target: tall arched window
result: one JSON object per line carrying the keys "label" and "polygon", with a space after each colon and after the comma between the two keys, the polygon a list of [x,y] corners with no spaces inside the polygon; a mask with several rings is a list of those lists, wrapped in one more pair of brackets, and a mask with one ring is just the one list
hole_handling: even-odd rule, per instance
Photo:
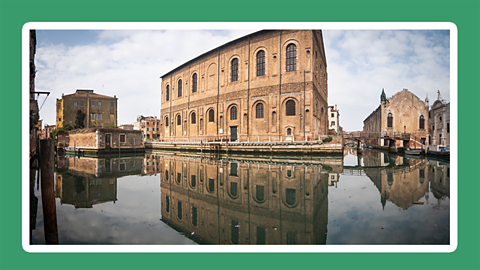
{"label": "tall arched window", "polygon": [[181,117],[179,114],[177,117],[177,125],[181,125]]}
{"label": "tall arched window", "polygon": [[257,53],[257,76],[260,76],[265,75],[265,52],[262,50]]}
{"label": "tall arched window", "polygon": [[264,192],[264,186],[262,185],[257,185],[256,188],[256,197],[258,201],[263,201],[265,199]]}
{"label": "tall arched window", "polygon": [[236,58],[232,60],[231,65],[231,82],[237,81],[238,79],[238,59]]}
{"label": "tall arched window", "polygon": [[196,124],[196,113],[194,112],[192,112],[191,117],[191,124]]}
{"label": "tall arched window", "polygon": [[258,103],[256,106],[256,118],[264,118],[264,107],[263,103]]}
{"label": "tall arched window", "polygon": [[288,100],[286,103],[286,116],[294,116],[296,114],[295,109],[295,101],[293,100]]}
{"label": "tall arched window", "polygon": [[287,188],[286,191],[286,203],[290,205],[294,205],[296,201],[296,191],[295,189],[291,189]]}
{"label": "tall arched window", "polygon": [[181,97],[182,95],[182,80],[179,80],[178,83],[178,97]]}
{"label": "tall arched window", "polygon": [[287,128],[287,136],[291,136],[292,134],[292,129],[291,128]]}
{"label": "tall arched window", "polygon": [[168,127],[169,125],[169,119],[170,118],[166,117],[165,122],[165,126]]}
{"label": "tall arched window", "polygon": [[287,46],[286,53],[286,71],[295,71],[296,69],[296,45],[294,44],[290,44]]}
{"label": "tall arched window", "polygon": [[167,85],[166,88],[166,101],[169,101],[170,96],[169,85]]}
{"label": "tall arched window", "polygon": [[237,107],[235,106],[233,106],[230,111],[230,120],[237,120]]}
{"label": "tall arched window", "polygon": [[214,110],[213,109],[209,111],[209,122],[215,122],[214,119],[215,118],[214,114]]}
{"label": "tall arched window", "polygon": [[197,91],[197,73],[194,73],[192,77],[192,93],[198,92]]}
{"label": "tall arched window", "polygon": [[387,127],[393,127],[393,117],[392,113],[389,113],[387,117]]}
{"label": "tall arched window", "polygon": [[423,115],[421,115],[420,118],[419,123],[419,127],[420,129],[424,129],[425,127],[425,119]]}

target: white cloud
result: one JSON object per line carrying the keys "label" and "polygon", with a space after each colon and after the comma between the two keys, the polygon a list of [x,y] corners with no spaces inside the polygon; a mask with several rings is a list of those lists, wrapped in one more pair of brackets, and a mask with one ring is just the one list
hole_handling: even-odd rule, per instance
{"label": "white cloud", "polygon": [[68,47],[62,44],[44,44],[39,39],[37,48],[36,63],[38,73],[36,79],[36,87],[38,91],[47,91],[51,92],[40,114],[45,124],[55,124],[55,99],[61,97],[62,93],[69,94],[80,88],[94,89],[98,93],[118,97],[118,124],[134,123],[138,115],[159,115],[160,107],[160,76],[192,58],[232,40],[254,31],[240,30],[223,32],[207,31],[182,31],[178,30],[156,31],[114,31],[99,31],[97,40],[87,45]]}
{"label": "white cloud", "polygon": [[[131,31],[111,30],[97,32],[97,40],[81,43],[88,45],[68,46],[61,44],[46,44],[38,40],[36,59],[37,70],[36,85],[38,91],[47,91],[51,92],[40,114],[45,124],[55,124],[55,99],[61,97],[62,93],[71,94],[78,88],[89,88],[98,93],[119,97],[118,124],[134,123],[139,115],[159,115],[160,107],[160,76],[193,58],[241,36],[255,31],[253,30],[211,31],[179,30],[146,31]],[[423,100],[428,92],[433,104],[437,89],[441,91],[443,98],[449,100],[450,72],[449,34],[444,31],[351,31],[323,30],[327,62],[329,97],[329,105],[337,104],[341,114],[340,124],[346,130],[362,130],[363,120],[378,106],[382,89],[385,88],[387,96],[391,96],[402,89],[407,88]]]}

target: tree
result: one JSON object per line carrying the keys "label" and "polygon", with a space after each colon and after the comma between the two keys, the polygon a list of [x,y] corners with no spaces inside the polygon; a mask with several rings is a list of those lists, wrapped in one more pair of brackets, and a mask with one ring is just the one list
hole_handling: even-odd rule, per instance
{"label": "tree", "polygon": [[84,113],[80,110],[78,110],[77,113],[75,121],[75,126],[74,124],[75,129],[83,129],[84,127],[84,122],[86,114]]}

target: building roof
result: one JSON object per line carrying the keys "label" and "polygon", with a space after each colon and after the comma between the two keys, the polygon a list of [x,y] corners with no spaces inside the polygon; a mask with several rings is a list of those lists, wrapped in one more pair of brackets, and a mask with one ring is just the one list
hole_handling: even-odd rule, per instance
{"label": "building roof", "polygon": [[206,55],[207,55],[214,51],[219,50],[228,46],[236,42],[242,41],[242,40],[250,38],[250,37],[265,33],[266,32],[273,31],[275,30],[261,30],[250,34],[236,39],[226,43],[218,47],[204,53],[190,60],[171,70],[159,77],[162,78],[186,66]]}
{"label": "building roof", "polygon": [[92,98],[108,98],[112,99],[117,97],[113,97],[100,94],[93,93],[94,90],[87,90],[77,89],[75,93],[66,95],[63,96],[66,97],[86,97],[87,95]]}

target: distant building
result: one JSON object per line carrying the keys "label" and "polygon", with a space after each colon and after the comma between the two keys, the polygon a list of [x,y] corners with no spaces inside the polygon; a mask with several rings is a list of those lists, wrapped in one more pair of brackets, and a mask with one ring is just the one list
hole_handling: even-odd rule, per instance
{"label": "distant building", "polygon": [[68,124],[75,128],[75,122],[77,114],[79,110],[85,114],[84,123],[84,128],[101,127],[117,127],[117,102],[118,98],[94,93],[94,90],[89,90],[77,89],[74,94],[64,95],[62,94],[62,98],[56,100],[56,126],[60,128],[67,124]]}
{"label": "distant building", "polygon": [[160,119],[155,116],[141,116],[137,118],[137,122],[134,125],[134,129],[143,131],[144,137],[144,139],[157,139],[159,138],[161,133],[160,128]]}
{"label": "distant building", "polygon": [[42,128],[41,139],[45,139],[50,138],[50,135],[55,128],[56,130],[56,125],[45,125],[43,129]]}
{"label": "distant building", "polygon": [[340,133],[339,117],[341,115],[337,109],[337,105],[333,106],[329,106],[328,109],[328,120],[329,130],[333,130],[335,135]]}
{"label": "distant building", "polygon": [[438,91],[438,98],[433,104],[429,113],[429,119],[430,127],[429,131],[430,139],[430,145],[444,145],[450,148],[450,102],[446,103],[446,101],[441,98],[440,91]]}
{"label": "distant building", "polygon": [[119,128],[126,130],[134,130],[134,125],[130,124],[123,124],[125,125],[120,125]]}
{"label": "distant building", "polygon": [[[421,145],[428,145],[428,100],[427,104],[406,88],[387,99],[382,89],[381,103],[374,112],[371,113],[364,121],[363,133],[372,133],[371,139],[367,140],[367,144],[375,147],[382,148],[384,147],[389,148],[393,148],[420,147]],[[408,133],[412,135],[411,140],[395,140],[391,135],[396,133]]]}

